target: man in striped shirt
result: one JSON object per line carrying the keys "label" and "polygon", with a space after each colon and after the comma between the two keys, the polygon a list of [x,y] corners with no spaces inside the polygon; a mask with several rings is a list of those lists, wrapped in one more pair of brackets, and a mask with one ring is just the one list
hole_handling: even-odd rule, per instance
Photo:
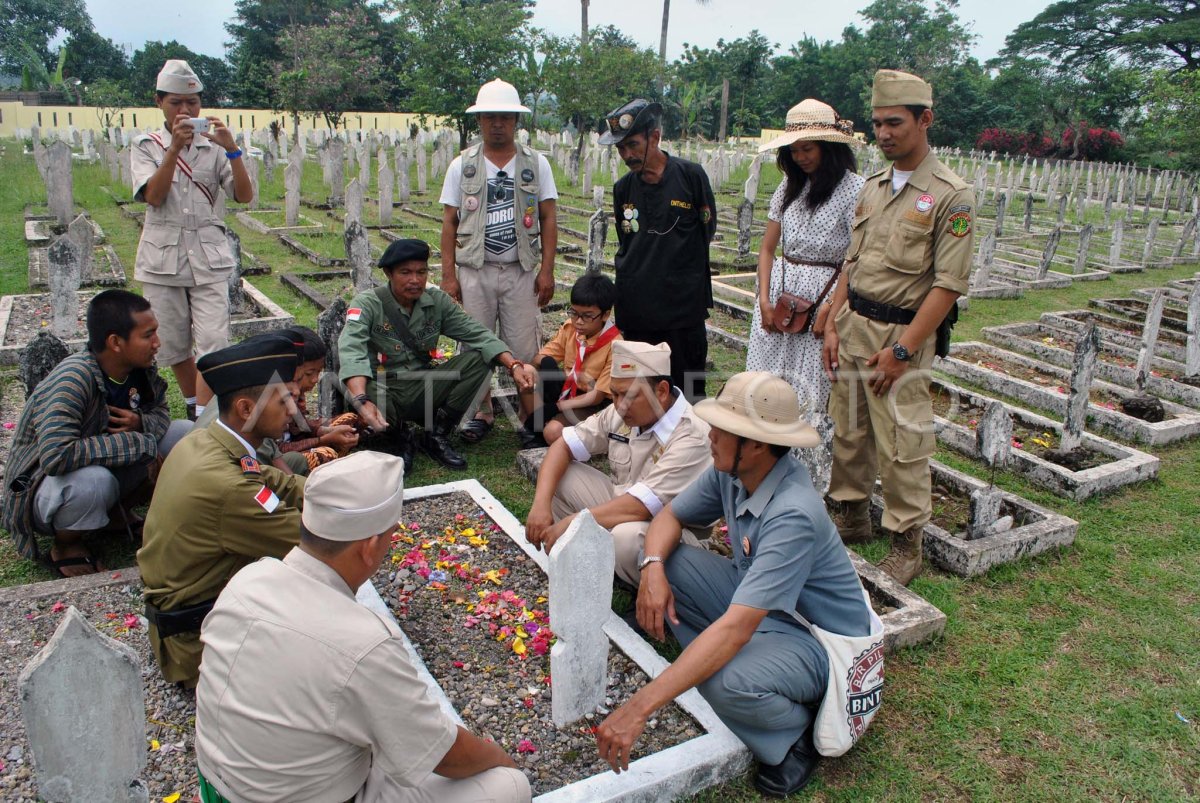
{"label": "man in striped shirt", "polygon": [[188,422],[169,420],[165,383],[158,375],[153,362],[159,347],[156,318],[145,298],[123,290],[108,290],[94,296],[87,309],[88,348],[63,360],[33,389],[19,421],[5,474],[5,493],[0,513],[0,523],[14,537],[18,551],[26,559],[37,560],[40,556],[36,534],[53,535],[48,565],[66,577],[92,573],[100,569],[84,538],[110,525],[110,511],[117,516],[115,529],[124,530],[132,516],[119,502],[131,496],[148,480],[153,481],[165,455],[191,428]]}

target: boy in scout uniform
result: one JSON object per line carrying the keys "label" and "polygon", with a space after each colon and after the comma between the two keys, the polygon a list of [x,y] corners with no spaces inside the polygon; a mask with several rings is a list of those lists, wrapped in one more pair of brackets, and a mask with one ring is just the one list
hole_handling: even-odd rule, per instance
{"label": "boy in scout uniform", "polygon": [[926,136],[933,119],[931,86],[916,76],[892,70],[879,70],[874,77],[872,123],[879,146],[893,165],[869,177],[860,194],[845,265],[847,280],[840,283],[830,303],[835,326],[826,328],[822,359],[834,382],[829,409],[835,423],[832,477],[828,495],[841,519],[840,531],[846,544],[871,538],[869,502],[877,471],[882,481],[884,508],[882,526],[890,533],[891,549],[879,566],[905,585],[921,571],[923,528],[931,517],[931,482],[928,462],[935,448],[929,371],[935,354],[935,335],[968,287],[973,240],[974,198],[972,188],[933,156]]}
{"label": "boy in scout uniform", "polygon": [[[715,399],[701,400],[694,413],[711,426],[711,466],[654,518],[647,533],[637,607],[638,621],[647,633],[662,641],[666,621],[685,649],[671,666],[610,715],[596,730],[599,753],[617,773],[629,767],[631,749],[655,711],[695,686],[726,725],[748,746],[760,764],[753,783],[760,792],[773,797],[787,797],[807,785],[819,758],[812,741],[816,707],[825,696],[829,669],[825,650],[796,614],[831,632],[851,636],[868,635],[875,623],[856,573],[808,473],[789,451],[818,445],[818,433],[801,418],[796,393],[786,381],[765,372],[746,372],[732,376]],[[723,516],[728,523],[733,556],[726,558],[704,549],[680,544],[682,522]]]}
{"label": "boy in scout uniform", "polygon": [[[600,525],[612,531],[616,555],[616,575],[633,587],[639,583],[639,561],[643,540],[651,519],[693,480],[712,464],[708,441],[709,426],[697,417],[682,391],[670,383],[670,349],[664,342],[657,345],[619,340],[612,343],[611,393],[614,403],[575,426],[562,429],[562,435],[550,447],[539,470],[534,501],[526,522],[526,536],[530,543],[548,553],[579,511],[588,509]],[[613,478],[585,464],[596,454],[607,454]],[[693,533],[685,529],[684,538],[690,544],[700,543]]]}
{"label": "boy in scout uniform", "polygon": [[355,591],[373,575],[389,552],[402,510],[403,466],[401,459],[376,452],[360,452],[314,469],[307,483],[304,510],[297,527],[301,543],[281,560],[265,559],[243,569],[228,583],[203,626],[204,659],[196,699],[196,753],[203,791],[207,787],[232,800],[393,802],[398,801],[529,801],[530,783],[498,744],[474,735],[456,723],[434,702],[408,655],[399,626],[356,602]]}
{"label": "boy in scout uniform", "polygon": [[[388,284],[359,294],[352,300],[339,341],[340,375],[364,424],[378,432],[394,427],[400,431],[402,454],[410,470],[416,445],[445,467],[464,470],[468,463],[452,446],[449,438],[495,364],[507,369],[519,388],[532,388],[534,376],[529,366],[513,357],[508,347],[462,309],[449,295],[435,287],[427,287],[429,248],[425,241],[410,239],[391,242],[378,263],[388,278]],[[442,335],[460,342],[460,352],[445,362],[433,364],[431,358]],[[405,422],[422,422],[425,430],[416,443],[405,431]]]}
{"label": "boy in scout uniform", "polygon": [[287,337],[262,336],[201,357],[198,368],[218,398],[219,420],[181,440],[164,463],[146,519],[143,545],[136,555],[143,580],[151,648],[165,679],[195,687],[201,658],[200,625],[223,587],[238,569],[264,556],[282,557],[298,540],[299,510],[303,500],[304,478],[287,475],[258,461],[256,449],[265,437],[279,438],[295,409],[284,379],[291,380],[297,365],[297,349]]}
{"label": "boy in scout uniform", "polygon": [[134,199],[148,204],[136,258],[134,278],[143,283],[143,294],[151,302],[159,319],[162,345],[158,362],[171,366],[193,421],[212,393],[197,383],[195,357],[229,345],[229,311],[227,281],[235,259],[226,235],[220,191],[244,204],[253,198],[252,185],[231,131],[215,116],[206,117],[208,132],[198,132],[191,121],[200,118],[200,93],[204,86],[185,60],[167,60],[157,79],[156,104],[165,116],[164,128],[135,137],[130,154]]}

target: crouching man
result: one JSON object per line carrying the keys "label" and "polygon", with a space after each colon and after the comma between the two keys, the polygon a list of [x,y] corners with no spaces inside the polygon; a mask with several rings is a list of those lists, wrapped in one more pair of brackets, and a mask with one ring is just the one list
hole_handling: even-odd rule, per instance
{"label": "crouching man", "polygon": [[[858,577],[806,469],[788,451],[793,447],[815,447],[819,436],[800,417],[795,393],[787,382],[764,372],[744,372],[731,378],[716,399],[700,401],[694,412],[709,423],[713,465],[654,518],[647,533],[637,604],[638,623],[655,638],[664,639],[664,618],[685,649],[675,662],[599,725],[597,737],[600,754],[616,771],[628,768],[631,748],[656,710],[694,686],[761,763],[754,784],[763,794],[784,797],[806,786],[819,758],[812,741],[815,712],[827,688],[828,661],[825,651],[809,631],[792,617],[794,611],[824,629],[850,636],[870,633],[870,617]],[[711,520],[721,516],[728,522],[732,560],[703,549],[679,543],[682,521]]]}
{"label": "crouching man", "polygon": [[403,464],[399,458],[366,450],[317,467],[308,477],[298,545],[281,560],[266,558],[243,569],[228,583],[203,625],[204,659],[197,694],[196,749],[201,781],[232,801],[354,801],[360,803],[415,801],[530,801],[529,782],[499,745],[473,735],[441,711],[411,662],[397,626],[356,602],[356,590],[376,573],[388,553],[402,512]]}

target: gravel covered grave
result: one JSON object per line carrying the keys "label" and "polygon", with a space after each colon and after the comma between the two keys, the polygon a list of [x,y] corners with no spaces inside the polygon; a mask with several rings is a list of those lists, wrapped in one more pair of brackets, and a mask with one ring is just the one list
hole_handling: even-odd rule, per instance
{"label": "gravel covered grave", "polygon": [[[610,650],[608,685],[604,707],[561,732],[551,720],[549,647],[554,643],[547,618],[547,579],[541,570],[464,492],[406,502],[404,513],[405,528],[396,535],[392,556],[373,581],[469,729],[499,742],[524,769],[537,795],[609,770],[598,754],[593,729],[610,712],[650,680],[637,665],[614,647]],[[704,734],[700,725],[674,703],[658,712],[635,747],[634,758],[656,752]]]}
{"label": "gravel covered grave", "polygon": [[[50,293],[13,296],[12,309],[4,335],[3,346],[24,346],[33,340],[41,330],[49,331],[52,315]],[[86,308],[91,299],[92,293],[80,293],[76,330],[71,339],[81,339],[86,337]]]}
{"label": "gravel covered grave", "polygon": [[[20,713],[18,679],[23,666],[49,641],[69,606],[75,606],[100,632],[132,647],[139,654],[145,692],[148,757],[142,778],[147,784],[152,801],[164,800],[179,792],[179,800],[190,801],[196,787],[193,746],[195,706],[192,694],[164,681],[151,655],[141,612],[144,608],[140,582],[131,582],[79,589],[80,583],[72,581],[40,584],[28,590],[42,595],[0,603],[0,640],[3,644],[0,675],[0,800],[27,803],[35,801],[32,761]],[[88,705],[87,693],[82,691],[78,703],[81,708]]]}

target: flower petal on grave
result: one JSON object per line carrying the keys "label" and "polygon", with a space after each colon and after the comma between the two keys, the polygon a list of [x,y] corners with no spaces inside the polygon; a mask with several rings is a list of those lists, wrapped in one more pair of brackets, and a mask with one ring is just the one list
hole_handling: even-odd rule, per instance
{"label": "flower petal on grave", "polygon": [[61,612],[66,609],[66,605],[63,602],[59,601],[52,606],[52,612],[57,613]]}
{"label": "flower petal on grave", "polygon": [[159,751],[161,748],[161,743],[156,739],[152,739],[150,742],[150,746],[152,751]]}
{"label": "flower petal on grave", "polygon": [[181,793],[175,792],[162,798],[162,803],[177,803],[181,797]]}

